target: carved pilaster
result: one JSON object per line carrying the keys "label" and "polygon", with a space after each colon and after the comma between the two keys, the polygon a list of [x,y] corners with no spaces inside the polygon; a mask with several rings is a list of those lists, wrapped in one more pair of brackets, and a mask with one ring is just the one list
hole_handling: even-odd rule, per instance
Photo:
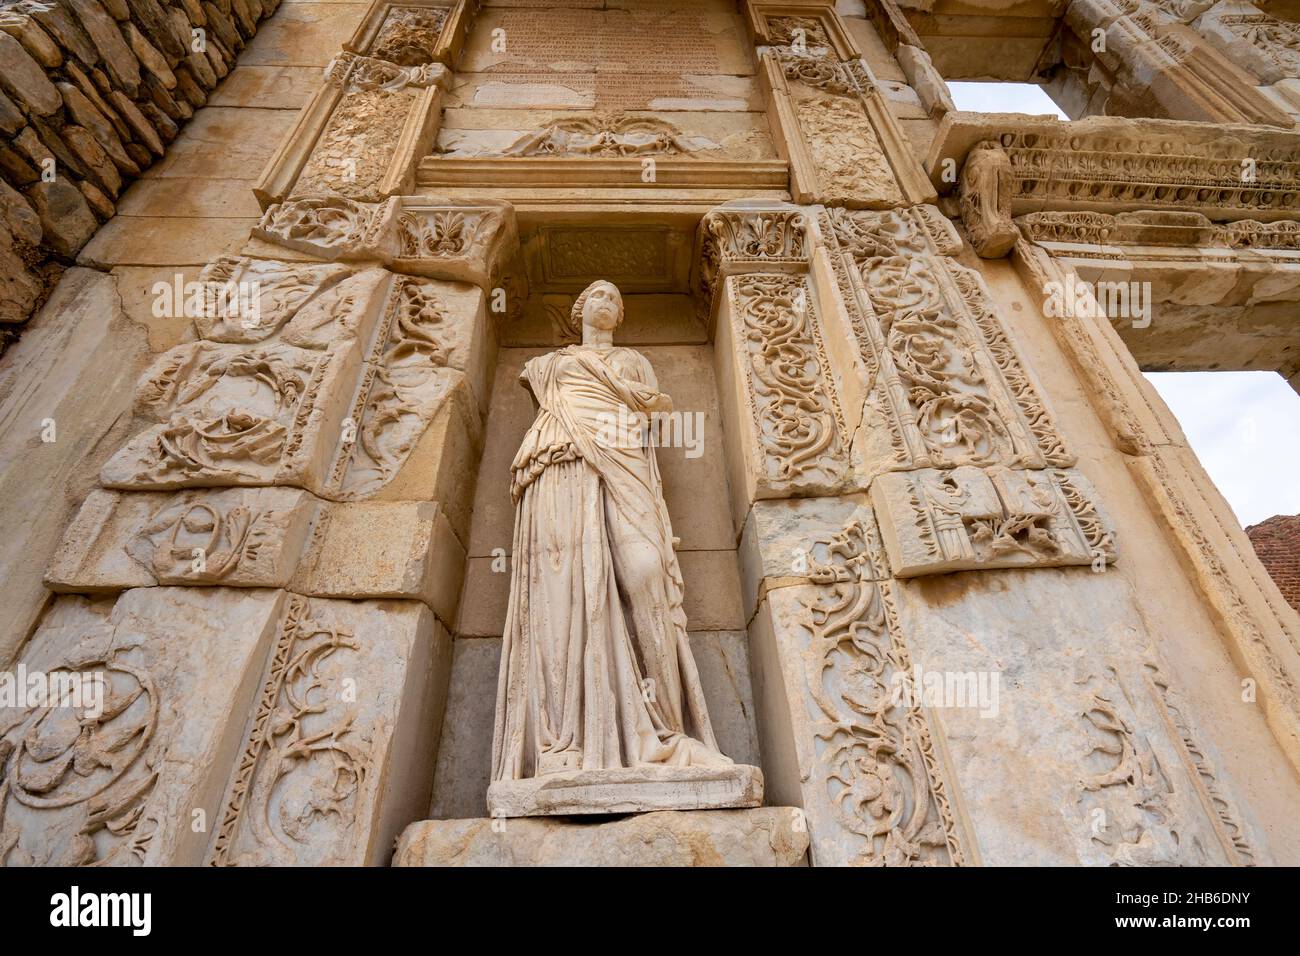
{"label": "carved pilaster", "polygon": [[344,51],[328,66],[325,83],[301,111],[297,122],[253,189],[263,207],[290,198],[342,196],[350,199],[374,202],[391,195],[413,192],[416,165],[431,145],[440,117],[442,94],[451,81],[446,67],[439,63],[405,66]]}
{"label": "carved pilaster", "polygon": [[769,102],[769,115],[778,148],[790,164],[791,191],[796,202],[833,204],[861,208],[880,208],[931,200],[934,192],[916,166],[912,152],[880,92],[876,80],[831,4],[796,6],[750,1],[747,5],[752,33],[760,49],[760,74]]}
{"label": "carved pilaster", "polygon": [[751,653],[770,676],[755,686],[770,800],[801,806],[806,814],[813,865],[900,866],[969,865],[978,861],[959,808],[944,747],[920,701],[899,694],[902,680],[911,678],[913,663],[894,603],[894,583],[879,576],[884,564],[874,524],[861,510],[843,525],[820,534],[831,501],[786,503],[815,537],[801,572],[810,583],[785,585],[774,577],[761,598],[751,628]]}
{"label": "carved pilaster", "polygon": [[706,292],[712,291],[716,321],[714,360],[728,421],[727,450],[736,515],[741,520],[755,499],[837,493],[847,474],[847,435],[844,417],[826,348],[817,293],[809,276],[808,212],[786,205],[746,204],[715,209],[702,221],[700,280]]}

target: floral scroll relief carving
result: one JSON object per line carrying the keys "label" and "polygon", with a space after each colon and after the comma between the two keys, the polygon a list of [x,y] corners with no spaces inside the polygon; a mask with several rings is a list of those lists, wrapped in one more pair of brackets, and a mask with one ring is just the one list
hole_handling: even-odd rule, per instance
{"label": "floral scroll relief carving", "polygon": [[[159,695],[149,672],[114,654],[74,653],[49,670],[49,674],[88,681],[98,676],[104,681],[102,708],[49,706],[9,712],[7,725],[0,722],[0,866],[31,865],[77,866],[139,864],[144,858],[154,826],[145,816],[145,805],[158,780],[151,753],[158,726]],[[66,838],[28,842],[18,821],[5,811],[13,805],[35,810],[65,810],[78,814],[76,826]]]}
{"label": "floral scroll relief carving", "polygon": [[364,497],[386,484],[399,470],[460,374],[448,370],[448,350],[444,343],[449,313],[429,284],[414,278],[400,277],[392,285],[377,341],[367,361],[351,418],[356,430],[335,463],[330,486],[343,499]]}
{"label": "floral scroll relief carving", "polygon": [[270,206],[253,232],[260,238],[325,258],[352,259],[383,259],[393,212],[394,200],[381,203],[359,203],[342,196],[327,196],[313,199],[292,200]]}
{"label": "floral scroll relief carving", "polygon": [[812,164],[806,175],[816,176],[816,201],[857,206],[902,204],[905,199],[867,106],[867,98],[879,96],[863,64],[847,64],[831,58],[800,55],[778,47],[774,55],[789,93],[794,116]]}
{"label": "floral scroll relief carving", "polygon": [[1112,866],[1207,865],[1204,848],[1192,841],[1182,845],[1180,827],[1171,804],[1172,788],[1148,743],[1134,730],[1134,725],[1117,702],[1117,688],[1104,686],[1092,691],[1081,713],[1087,746],[1082,756],[1097,768],[1080,779],[1082,791],[1101,795],[1102,801],[1094,807],[1098,822],[1091,840],[1102,847]]}
{"label": "floral scroll relief carving", "polygon": [[205,266],[198,278],[205,297],[205,302],[188,304],[199,334],[207,340],[229,343],[253,343],[268,339],[281,329],[304,304],[348,275],[348,268],[338,265],[310,265],[223,255]]}
{"label": "floral scroll relief carving", "polygon": [[892,459],[868,464],[869,468],[899,469],[1000,464],[1015,467],[1068,466],[1074,462],[992,308],[991,299],[978,274],[957,264],[944,253],[954,251],[956,236],[935,209],[872,212],[835,209],[822,213],[822,231],[832,256],[832,266],[857,339],[870,390],[868,422],[884,418]]}
{"label": "floral scroll relief carving", "polygon": [[617,157],[661,155],[673,156],[720,149],[718,145],[702,138],[685,136],[675,125],[654,116],[643,116],[623,111],[610,111],[562,119],[523,136],[504,150],[506,156],[564,156]]}
{"label": "floral scroll relief carving", "polygon": [[308,505],[308,496],[295,489],[227,489],[183,492],[174,496],[148,518],[122,546],[126,553],[160,584],[184,584],[269,585],[286,582],[314,509]]}
{"label": "floral scroll relief carving", "polygon": [[1079,689],[1081,775],[1077,808],[1087,829],[1087,861],[1122,866],[1181,865],[1254,865],[1262,860],[1240,813],[1219,782],[1207,751],[1185,712],[1185,707],[1156,662],[1150,658],[1133,667],[1110,664],[1081,672],[1074,682]]}
{"label": "floral scroll relief carving", "polygon": [[259,485],[305,481],[313,444],[320,439],[321,415],[315,411],[326,379],[335,380],[346,353],[333,350],[319,352],[280,344],[247,349],[203,341],[175,347],[160,357],[142,379],[136,394],[138,411],[158,422],[137,435],[105,465],[100,478],[105,487],[172,488],[209,485]]}
{"label": "floral scroll relief carving", "polygon": [[356,707],[341,703],[330,658],[360,648],[350,631],[315,616],[307,599],[292,595],[253,719],[252,731],[239,758],[210,861],[215,865],[298,865],[311,847],[355,839],[352,826],[361,792],[370,771],[370,741],[354,727]]}
{"label": "floral scroll relief carving", "polygon": [[377,201],[383,198],[384,184],[391,171],[407,121],[427,89],[446,85],[447,69],[438,62],[410,67],[344,52],[327,67],[327,81],[342,92],[294,186],[292,199],[337,194],[354,200]]}
{"label": "floral scroll relief carving", "polygon": [[835,486],[841,480],[844,467],[844,425],[807,282],[802,276],[778,274],[745,274],[731,278],[738,343],[744,350],[744,363],[755,430],[761,447],[761,469],[767,480],[793,485]]}
{"label": "floral scroll relief carving", "polygon": [[815,562],[809,577],[819,584],[803,602],[802,626],[810,636],[803,653],[809,715],[813,722],[817,760],[815,781],[841,830],[850,837],[848,863],[867,866],[913,866],[962,865],[968,860],[931,730],[920,706],[895,695],[897,675],[911,674],[912,666],[893,604],[892,582],[872,580],[874,531],[857,522],[827,542],[828,562]]}

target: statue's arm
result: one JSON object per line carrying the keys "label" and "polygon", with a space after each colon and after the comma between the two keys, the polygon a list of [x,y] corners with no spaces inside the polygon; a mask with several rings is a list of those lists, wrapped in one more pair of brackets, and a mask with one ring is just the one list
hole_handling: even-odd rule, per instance
{"label": "statue's arm", "polygon": [[540,408],[540,404],[534,390],[531,374],[538,357],[535,357],[526,361],[518,376],[518,382],[527,392],[532,403],[534,414],[538,412]]}
{"label": "statue's arm", "polygon": [[638,352],[637,354],[640,361],[642,379],[644,386],[656,396],[648,403],[647,411],[656,412],[672,412],[673,404],[671,397],[660,390],[653,367],[650,362],[645,356]]}

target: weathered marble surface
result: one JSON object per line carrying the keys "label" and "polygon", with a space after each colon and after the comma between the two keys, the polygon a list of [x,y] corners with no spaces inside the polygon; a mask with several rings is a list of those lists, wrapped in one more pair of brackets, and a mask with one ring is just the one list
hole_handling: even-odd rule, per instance
{"label": "weathered marble surface", "polygon": [[525,866],[804,866],[808,839],[806,824],[798,808],[767,807],[741,810],[671,811],[638,814],[610,821],[577,822],[558,818],[495,820],[485,819],[426,821],[409,826],[400,837],[393,860],[394,866]]}

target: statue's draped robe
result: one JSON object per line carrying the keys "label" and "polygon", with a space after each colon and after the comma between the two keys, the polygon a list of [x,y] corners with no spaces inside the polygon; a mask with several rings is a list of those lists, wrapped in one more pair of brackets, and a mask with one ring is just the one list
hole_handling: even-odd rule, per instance
{"label": "statue's draped robe", "polygon": [[511,591],[503,641],[493,752],[493,780],[521,779],[552,772],[664,765],[676,767],[725,765],[732,762],[718,751],[688,641],[680,575],[655,455],[636,428],[623,435],[616,426],[667,406],[648,361],[634,350],[573,346],[528,360],[520,376],[541,407],[512,464],[512,495],[516,506]]}

